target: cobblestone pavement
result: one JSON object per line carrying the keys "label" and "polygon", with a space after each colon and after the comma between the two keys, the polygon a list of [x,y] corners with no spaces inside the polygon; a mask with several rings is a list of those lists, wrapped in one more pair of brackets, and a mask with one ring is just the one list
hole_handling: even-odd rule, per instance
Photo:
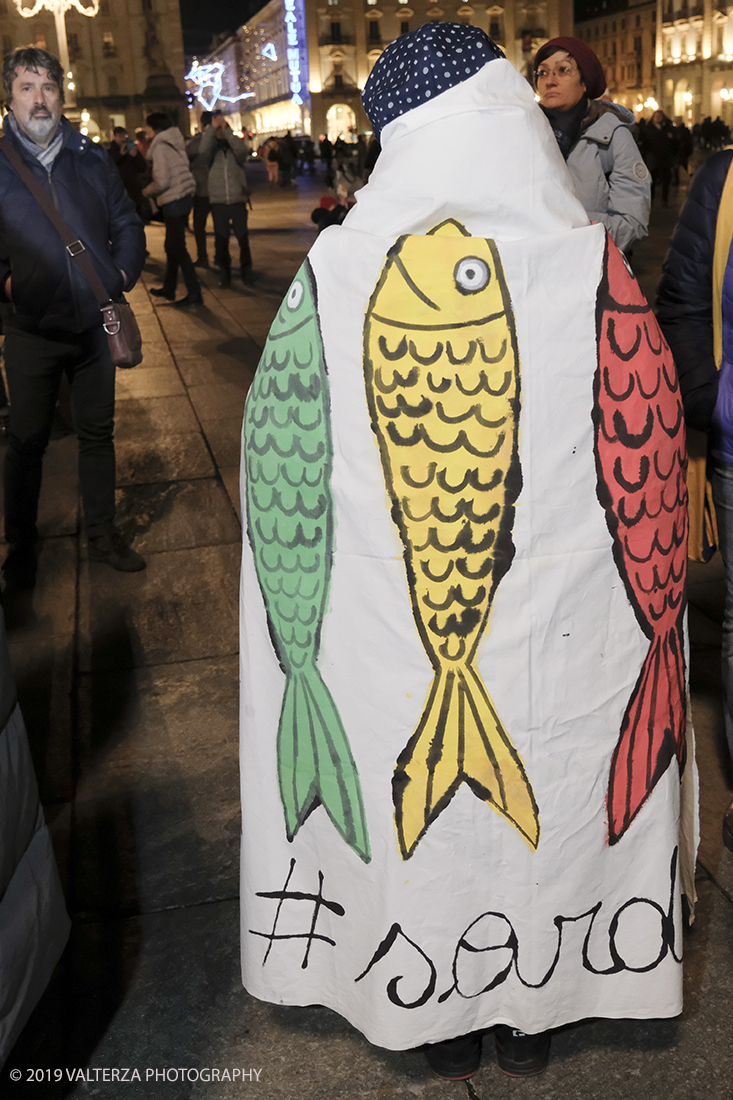
{"label": "cobblestone pavement", "polygon": [[[75,443],[63,398],[46,461],[41,513],[44,544],[33,603],[9,608],[11,649],[43,798],[74,923],[71,942],[45,996],[28,1024],[1,1076],[3,1096],[20,1098],[81,1097],[226,1098],[251,1094],[263,1100],[357,1098],[472,1097],[479,1100],[675,1100],[730,1100],[733,1096],[733,857],[721,847],[720,816],[732,793],[724,762],[718,662],[723,588],[719,562],[691,570],[692,692],[701,776],[702,835],[697,919],[685,939],[686,1004],[682,1018],[664,1021],[588,1021],[555,1035],[551,1067],[543,1077],[525,1082],[507,1078],[495,1067],[492,1038],[486,1038],[483,1067],[470,1085],[432,1080],[420,1053],[374,1049],[338,1015],[322,1008],[285,1008],[258,1003],[241,989],[238,959],[237,589],[240,533],[237,492],[240,424],[244,398],[275,310],[315,235],[308,216],[324,189],[317,179],[285,193],[257,178],[251,222],[256,285],[219,288],[214,270],[204,273],[204,307],[185,312],[152,301],[148,290],[161,280],[163,232],[159,225],[148,229],[150,257],[142,280],[131,297],[146,340],[143,366],[118,375],[117,436],[119,521],[149,563],[145,572],[126,576],[87,560],[80,532]],[[646,293],[653,293],[676,212],[656,205],[650,236],[633,258]],[[219,1081],[163,1080],[163,1070],[213,1068],[254,1075]],[[20,1069],[24,1082],[10,1084],[9,1070]],[[27,1082],[29,1069],[44,1079]]]}

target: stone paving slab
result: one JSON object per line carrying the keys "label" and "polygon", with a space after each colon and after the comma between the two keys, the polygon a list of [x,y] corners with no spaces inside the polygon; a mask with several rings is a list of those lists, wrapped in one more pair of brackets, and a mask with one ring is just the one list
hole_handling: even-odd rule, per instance
{"label": "stone paving slab", "polygon": [[241,521],[240,473],[240,467],[238,461],[236,466],[221,467],[220,472],[231,503]]}
{"label": "stone paving slab", "polygon": [[229,655],[238,651],[238,572],[240,549],[238,543],[153,554],[148,558],[146,570],[140,573],[119,574],[98,563],[84,563],[80,574],[79,589],[80,617],[80,672],[101,672]]}
{"label": "stone paving slab", "polygon": [[239,464],[241,451],[242,421],[242,416],[215,419],[201,418],[202,431],[206,437],[209,446],[219,467],[223,468]]}
{"label": "stone paving slab", "polygon": [[122,401],[116,409],[115,427],[116,437],[121,440],[140,439],[149,439],[156,443],[159,437],[198,431],[199,425],[187,396],[174,396]]}
{"label": "stone paving slab", "polygon": [[181,394],[185,392],[180,376],[174,365],[172,357],[169,356],[170,366],[157,363],[152,368],[141,365],[136,368],[118,373],[116,392],[117,402],[129,399],[137,399],[153,397],[163,397]]}
{"label": "stone paving slab", "polygon": [[203,435],[199,431],[174,434],[156,434],[143,439],[127,439],[116,442],[117,474],[117,485],[150,484],[214,476],[214,469],[209,448]]}
{"label": "stone paving slab", "polygon": [[77,912],[108,916],[198,904],[238,895],[240,823],[239,819],[237,657],[179,664],[83,678],[80,695],[80,737],[82,741],[73,836],[72,895]]}
{"label": "stone paving slab", "polygon": [[209,478],[190,481],[183,480],[125,487],[117,490],[117,523],[125,536],[134,541],[135,549],[145,557],[165,551],[181,550],[239,542],[240,530],[225,489],[219,481]]}

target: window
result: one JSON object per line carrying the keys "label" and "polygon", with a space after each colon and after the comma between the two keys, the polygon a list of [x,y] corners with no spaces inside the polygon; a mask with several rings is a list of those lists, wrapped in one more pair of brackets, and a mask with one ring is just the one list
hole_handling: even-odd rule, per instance
{"label": "window", "polygon": [[67,39],[69,54],[69,58],[70,62],[74,62],[82,56],[82,52],[78,40],[78,33],[67,33]]}
{"label": "window", "polygon": [[409,32],[409,21],[401,21],[400,26],[400,34],[405,34]]}
{"label": "window", "polygon": [[7,35],[3,35],[2,39],[3,47],[3,53],[5,54],[11,52],[13,48],[11,36]]}
{"label": "window", "polygon": [[622,19],[621,22],[621,29],[624,30],[626,26],[626,22],[625,19]]}
{"label": "window", "polygon": [[332,21],[330,25],[330,34],[332,42],[341,42],[341,33],[340,22],[334,22]]}
{"label": "window", "polygon": [[501,29],[499,21],[492,17],[489,27],[489,37],[496,41],[501,38]]}
{"label": "window", "polygon": [[46,50],[47,48],[45,33],[41,32],[35,34],[34,40],[33,44],[35,48],[42,49]]}
{"label": "window", "polygon": [[614,32],[615,34],[616,28],[616,23],[614,20],[612,23],[612,32]]}
{"label": "window", "polygon": [[380,29],[378,20],[372,20],[369,24],[369,40],[379,42],[381,39]]}
{"label": "window", "polygon": [[639,27],[640,25],[640,17],[638,14],[636,17],[636,27]]}
{"label": "window", "polygon": [[616,59],[617,53],[617,45],[616,41],[613,41],[612,46],[612,57]]}
{"label": "window", "polygon": [[343,75],[341,74],[335,74],[334,79],[334,87],[338,89],[342,89],[344,84]]}
{"label": "window", "polygon": [[103,57],[112,57],[116,56],[116,50],[113,33],[110,31],[104,31],[102,35],[102,39]]}
{"label": "window", "polygon": [[637,53],[641,53],[642,49],[642,40],[640,36],[634,38],[634,51]]}
{"label": "window", "polygon": [[114,75],[109,75],[108,79],[109,95],[117,95],[119,90],[118,85],[118,78]]}

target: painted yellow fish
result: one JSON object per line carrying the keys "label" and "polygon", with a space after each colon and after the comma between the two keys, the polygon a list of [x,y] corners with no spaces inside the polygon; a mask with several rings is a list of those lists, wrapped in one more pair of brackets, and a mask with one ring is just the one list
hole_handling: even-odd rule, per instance
{"label": "painted yellow fish", "polygon": [[470,236],[462,225],[451,218],[426,235],[401,237],[389,253],[366,316],[364,366],[367,398],[396,524],[404,545],[408,581],[416,625],[435,674],[417,729],[398,759],[393,781],[396,826],[403,859],[409,858],[430,825],[446,807],[462,782],[511,822],[534,849],[539,841],[539,812],[521,758],[501,722],[473,661],[498,584],[510,566],[515,552],[511,537],[515,502],[521,488],[518,437],[520,374],[512,306],[495,242]]}

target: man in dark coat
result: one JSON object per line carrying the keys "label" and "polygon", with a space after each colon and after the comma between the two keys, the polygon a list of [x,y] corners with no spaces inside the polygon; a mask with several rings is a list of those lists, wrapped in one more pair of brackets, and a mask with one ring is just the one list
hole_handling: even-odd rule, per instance
{"label": "man in dark coat", "polygon": [[138,150],[134,142],[130,142],[127,131],[124,127],[116,126],[113,131],[113,139],[108,148],[109,155],[117,167],[126,190],[134,204],[139,216],[143,221],[144,201],[142,192],[148,168],[145,158]]}
{"label": "man in dark coat", "polygon": [[[12,319],[5,326],[5,357],[11,405],[10,439],[5,462],[5,533],[10,549],[4,568],[7,583],[17,587],[32,587],[35,579],[36,522],[44,453],[48,442],[62,373],[69,377],[74,425],[79,442],[79,474],[90,560],[104,562],[121,571],[144,569],[144,560],[130,549],[115,526],[115,459],[113,439],[115,375],[98,300],[52,224],[5,155],[0,155],[0,300],[13,303]],[[145,239],[143,227],[111,158],[62,118],[63,68],[52,54],[37,48],[19,48],[4,57],[3,84],[10,111],[4,122],[4,135],[51,198],[85,250],[112,301],[134,286],[144,262]]]}
{"label": "man in dark coat", "polygon": [[[730,189],[725,186],[733,164],[731,150],[715,153],[697,170],[665,260],[657,298],[657,317],[675,359],[688,433],[690,508],[690,554],[708,560],[714,548],[703,535],[705,494],[695,476],[695,465],[702,467],[701,479],[705,481],[704,449],[689,428],[707,435],[707,472],[710,478],[717,525],[718,543],[725,571],[726,591],[721,651],[724,723],[730,756],[733,765],[733,262],[730,257],[733,228]],[[723,842],[733,852],[733,801],[724,813]],[[696,534],[696,516],[701,530]]]}

